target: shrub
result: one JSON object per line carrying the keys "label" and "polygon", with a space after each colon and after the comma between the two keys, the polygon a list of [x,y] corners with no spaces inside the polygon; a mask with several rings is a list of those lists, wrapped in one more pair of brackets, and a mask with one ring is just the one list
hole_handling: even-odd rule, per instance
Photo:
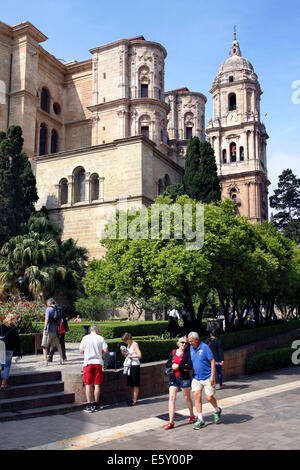
{"label": "shrub", "polygon": [[[106,340],[114,338],[120,338],[126,332],[130,332],[132,336],[159,335],[163,334],[167,327],[167,322],[163,321],[157,322],[148,321],[142,322],[133,322],[128,321],[124,322],[100,322],[84,321],[80,323],[68,322],[70,331],[66,333],[66,342],[80,342],[84,333],[83,325],[89,325],[95,324],[99,325],[100,333]],[[44,323],[35,323],[35,328],[42,333]]]}
{"label": "shrub", "polygon": [[35,334],[31,334],[20,334],[20,342],[21,350],[22,354],[31,354],[34,352],[35,346]]}
{"label": "shrub", "polygon": [[18,321],[18,325],[17,323],[19,333],[25,333],[36,332],[37,328],[35,322],[43,320],[45,315],[45,304],[41,302],[27,301],[19,295],[15,296],[11,295],[9,301],[3,304],[0,304],[0,322],[4,322],[3,321],[8,313],[13,313],[17,315]]}
{"label": "shrub", "polygon": [[265,351],[256,353],[249,355],[246,361],[246,374],[252,374],[265,371],[274,370],[287,367],[290,367],[294,365],[291,360],[293,352],[291,345],[287,345],[279,348],[269,349]]}
{"label": "shrub", "polygon": [[74,304],[75,310],[78,315],[79,313],[81,317],[84,318],[95,321],[104,320],[108,317],[107,302],[102,298],[98,296],[90,296],[90,297],[78,299]]}
{"label": "shrub", "polygon": [[231,332],[220,334],[219,338],[222,342],[223,348],[225,350],[232,349],[248,344],[254,343],[264,339],[282,334],[300,328],[300,320],[291,320],[291,321],[284,323],[277,324],[268,326],[264,326],[259,328],[255,328],[248,330],[243,330],[235,332]]}

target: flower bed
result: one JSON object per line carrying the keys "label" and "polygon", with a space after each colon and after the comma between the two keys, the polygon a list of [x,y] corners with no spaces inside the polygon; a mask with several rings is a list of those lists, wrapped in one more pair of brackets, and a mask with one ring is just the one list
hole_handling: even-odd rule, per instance
{"label": "flower bed", "polygon": [[31,333],[38,332],[36,322],[40,322],[44,320],[45,314],[45,305],[43,302],[31,301],[25,301],[22,297],[18,296],[11,296],[9,300],[5,303],[0,304],[0,323],[3,322],[7,314],[12,313],[17,315],[18,321],[17,326],[20,334],[25,333]]}

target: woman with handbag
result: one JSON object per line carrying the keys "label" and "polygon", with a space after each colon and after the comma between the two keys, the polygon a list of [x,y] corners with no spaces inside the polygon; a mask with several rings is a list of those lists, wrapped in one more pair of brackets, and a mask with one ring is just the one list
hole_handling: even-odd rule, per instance
{"label": "woman with handbag", "polygon": [[139,392],[140,382],[140,360],[142,356],[141,352],[137,343],[133,341],[130,333],[125,333],[122,338],[127,347],[121,346],[121,354],[126,358],[124,362],[124,373],[127,377],[127,384],[131,390],[131,398],[128,402],[128,406],[136,406]]}
{"label": "woman with handbag", "polygon": [[15,353],[20,359],[22,355],[21,353],[20,342],[17,326],[17,315],[12,313],[8,313],[2,325],[0,325],[0,338],[3,342],[5,346],[5,362],[2,358],[0,365],[3,369],[1,374],[2,380],[0,388],[3,389],[7,388],[7,379],[8,381],[11,366],[12,358]]}
{"label": "woman with handbag", "polygon": [[190,414],[189,423],[193,424],[195,421],[195,417],[193,411],[193,403],[191,397],[191,382],[190,371],[193,367],[190,356],[189,345],[188,341],[186,337],[182,337],[177,342],[178,349],[172,351],[166,365],[165,374],[170,372],[169,379],[169,422],[165,427],[166,430],[174,428],[175,403],[178,390],[181,389],[188,406]]}

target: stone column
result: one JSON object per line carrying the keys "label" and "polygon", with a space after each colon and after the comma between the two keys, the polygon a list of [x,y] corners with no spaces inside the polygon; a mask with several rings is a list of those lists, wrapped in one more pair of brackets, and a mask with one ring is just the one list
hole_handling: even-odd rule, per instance
{"label": "stone column", "polygon": [[246,182],[245,184],[246,190],[246,198],[245,205],[247,212],[247,218],[251,217],[250,216],[250,182]]}
{"label": "stone column", "polygon": [[61,205],[60,190],[60,185],[58,184],[55,185],[56,193],[56,201],[57,199],[56,205],[59,206]]}
{"label": "stone column", "polygon": [[73,175],[69,175],[68,178],[68,204],[73,205],[74,203],[74,180]]}
{"label": "stone column", "polygon": [[99,104],[98,103],[98,54],[94,52],[92,60],[93,70],[93,88],[92,101],[93,105]]}
{"label": "stone column", "polygon": [[253,143],[253,159],[255,160],[257,158],[256,153],[256,130],[254,129],[252,134],[253,138],[252,145]]}
{"label": "stone column", "polygon": [[102,203],[104,200],[104,177],[100,177],[99,180],[99,199]]}
{"label": "stone column", "polygon": [[90,203],[91,201],[90,186],[90,177],[91,173],[87,172],[85,174],[85,201],[89,202]]}
{"label": "stone column", "polygon": [[120,65],[119,74],[119,81],[120,95],[119,93],[120,98],[127,98],[128,92],[127,93],[128,85],[128,46],[125,44],[120,47],[118,52],[119,56],[119,67]]}

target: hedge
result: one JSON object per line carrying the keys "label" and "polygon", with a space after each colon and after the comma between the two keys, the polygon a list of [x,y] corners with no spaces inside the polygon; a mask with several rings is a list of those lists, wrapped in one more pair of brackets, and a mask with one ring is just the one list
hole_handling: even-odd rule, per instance
{"label": "hedge", "polygon": [[219,335],[219,338],[222,342],[223,348],[224,350],[233,349],[242,346],[260,341],[271,337],[280,335],[296,329],[300,328],[300,320],[292,320],[285,323],[281,323],[274,325],[263,326],[259,328],[248,329],[235,332],[230,332]]}
{"label": "hedge", "polygon": [[270,349],[262,352],[254,353],[248,356],[246,363],[246,374],[252,374],[260,372],[274,370],[293,366],[295,365],[292,361],[292,356],[294,351],[291,347],[291,345],[286,345],[279,348]]}
{"label": "hedge", "polygon": [[[100,333],[106,340],[114,338],[120,338],[126,332],[130,332],[132,336],[159,335],[163,334],[166,331],[168,322],[164,321],[155,322],[151,321],[136,322],[132,321],[122,322],[85,322],[75,323],[69,322],[69,332],[67,332],[65,338],[66,342],[80,342],[84,334],[83,326],[88,325],[90,326],[95,324],[99,326]],[[45,323],[35,323],[38,331],[42,332]]]}
{"label": "hedge", "polygon": [[[165,329],[166,322],[128,322],[124,325],[115,327],[110,324],[96,323],[100,325],[100,332],[107,342],[110,351],[116,351],[119,361],[124,360],[120,353],[120,345],[124,344],[120,337],[125,331],[129,331],[132,335],[134,340],[138,342],[143,355],[142,362],[148,362],[157,361],[167,359],[171,349],[175,347],[177,342],[177,338],[169,339],[163,339],[153,333],[157,329],[160,335]],[[293,320],[286,323],[272,325],[254,329],[221,334],[219,337],[222,342],[224,350],[232,349],[291,331],[300,328],[300,320]],[[78,325],[70,325],[70,330],[66,335],[66,342],[80,342],[83,336],[83,331],[82,324]],[[34,351],[34,334],[20,335],[22,337],[23,353],[29,353]],[[200,337],[202,341],[207,341],[208,334]],[[119,338],[113,336],[119,332]],[[145,331],[151,334],[144,335]]]}
{"label": "hedge", "polygon": [[21,352],[24,354],[32,354],[35,350],[35,335],[34,333],[30,333],[28,334],[21,334],[19,335],[20,339],[20,344]]}

